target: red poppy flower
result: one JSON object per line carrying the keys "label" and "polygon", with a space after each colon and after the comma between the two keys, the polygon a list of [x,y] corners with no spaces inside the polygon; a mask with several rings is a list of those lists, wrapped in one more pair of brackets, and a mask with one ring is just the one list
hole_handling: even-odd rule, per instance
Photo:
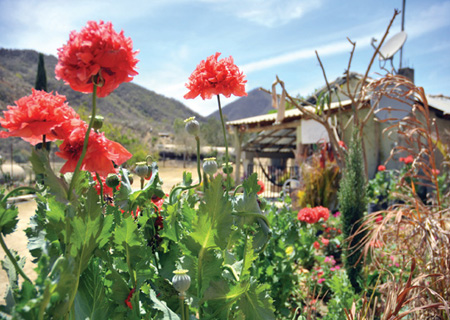
{"label": "red poppy flower", "polygon": [[317,241],[316,240],[313,244],[313,247],[318,250],[320,249],[320,243]]}
{"label": "red poppy flower", "polygon": [[151,202],[155,205],[158,212],[162,209],[162,206],[164,202],[164,199],[162,198],[156,197],[158,196],[153,196],[151,200]]}
{"label": "red poppy flower", "polygon": [[265,189],[265,186],[263,182],[259,180],[257,182],[260,187],[260,190],[256,193],[259,195],[263,193],[264,193]]}
{"label": "red poppy flower", "polygon": [[89,21],[86,26],[79,33],[72,31],[66,45],[58,49],[58,56],[59,60],[54,71],[57,79],[61,79],[73,89],[81,92],[88,93],[93,92],[93,77],[99,75],[99,83],[97,94],[100,98],[108,95],[119,86],[122,82],[130,82],[137,73],[135,68],[138,61],[135,57],[139,51],[133,51],[131,39],[125,37],[123,31],[117,33],[110,22],[101,22]]}
{"label": "red poppy flower", "polygon": [[307,223],[312,224],[318,222],[320,218],[317,211],[311,208],[303,208],[298,212],[298,216],[297,217],[299,221],[303,221]]}
{"label": "red poppy flower", "polygon": [[[92,130],[91,131],[89,137],[87,150],[80,169],[98,173],[101,177],[105,177],[110,173],[116,173],[113,163],[113,160],[118,166],[133,156],[122,146],[118,143],[108,140],[104,135],[104,133],[98,133]],[[61,144],[60,149],[56,154],[67,161],[61,169],[61,173],[73,172],[81,155],[85,136],[87,128],[86,124],[82,124],[71,132]]]}
{"label": "red poppy flower", "polygon": [[409,164],[413,162],[414,160],[413,156],[412,155],[408,155],[408,156],[404,158],[400,158],[399,161],[406,163],[404,164]]}
{"label": "red poppy flower", "polygon": [[383,165],[379,165],[378,167],[378,171],[385,171],[386,169],[387,168]]}
{"label": "red poppy flower", "polygon": [[32,89],[32,94],[19,99],[14,106],[8,106],[8,111],[4,111],[4,118],[0,118],[0,123],[3,128],[10,130],[0,132],[0,138],[4,138],[14,136],[19,137],[33,145],[43,141],[43,135],[45,135],[47,141],[52,141],[58,139],[52,132],[55,128],[72,119],[78,119],[79,115],[67,104],[65,96]]}
{"label": "red poppy flower", "polygon": [[244,80],[245,76],[234,63],[232,56],[219,60],[217,60],[221,53],[218,52],[214,55],[209,56],[206,60],[202,60],[189,78],[189,83],[185,84],[189,91],[184,97],[186,99],[191,99],[195,98],[199,95],[204,99],[209,99],[214,95],[222,94],[226,97],[230,97],[231,95],[242,96],[247,96],[245,89],[245,84],[248,80]]}
{"label": "red poppy flower", "polygon": [[329,243],[329,239],[323,238],[321,238],[321,241],[326,247]]}
{"label": "red poppy flower", "polygon": [[330,212],[329,214],[329,209],[322,206],[319,206],[314,208],[314,209],[317,213],[318,217],[318,219],[323,218],[323,221],[327,221],[329,218]]}

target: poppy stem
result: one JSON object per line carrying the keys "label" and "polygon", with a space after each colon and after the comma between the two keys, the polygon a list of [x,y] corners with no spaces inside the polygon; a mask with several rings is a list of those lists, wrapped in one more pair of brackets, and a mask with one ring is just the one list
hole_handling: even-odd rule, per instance
{"label": "poppy stem", "polygon": [[17,273],[21,275],[24,280],[30,282],[28,283],[32,283],[32,282],[27,276],[17,262],[17,261],[8,248],[5,243],[2,235],[0,231],[0,244],[3,250],[6,254],[13,265]]}
{"label": "poppy stem", "polygon": [[171,204],[175,203],[175,192],[179,190],[183,191],[188,190],[194,188],[196,188],[201,185],[202,181],[202,178],[200,164],[200,155],[201,157],[200,150],[200,140],[198,136],[195,137],[195,138],[197,146],[197,170],[199,178],[199,182],[197,184],[186,187],[182,186],[177,187],[173,189],[172,190],[169,196],[169,203]]}
{"label": "poppy stem", "polygon": [[[228,166],[229,164],[228,145],[226,135],[226,130],[223,116],[220,99],[220,95],[218,94],[217,96],[219,112],[222,126],[223,136],[224,134],[225,152],[225,165]],[[227,195],[230,188],[230,185],[229,168],[227,168],[226,176],[227,174],[226,183],[226,193]]]}
{"label": "poppy stem", "polygon": [[92,104],[92,109],[90,121],[86,132],[83,147],[82,152],[78,161],[71,180],[68,191],[67,197],[70,202],[70,200],[72,195],[72,191],[78,175],[80,171],[81,166],[87,151],[89,136],[95,119],[96,111],[96,100],[97,86],[94,81],[93,89]]}

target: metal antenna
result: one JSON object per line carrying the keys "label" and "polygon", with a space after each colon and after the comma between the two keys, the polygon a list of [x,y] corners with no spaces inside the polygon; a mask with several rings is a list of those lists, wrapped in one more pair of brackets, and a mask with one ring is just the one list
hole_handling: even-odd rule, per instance
{"label": "metal antenna", "polygon": [[[401,27],[401,31],[404,31],[404,27],[405,13],[405,4],[406,0],[403,0],[402,5],[402,18]],[[402,67],[402,61],[403,45],[400,50],[400,62],[399,69],[403,68]]]}

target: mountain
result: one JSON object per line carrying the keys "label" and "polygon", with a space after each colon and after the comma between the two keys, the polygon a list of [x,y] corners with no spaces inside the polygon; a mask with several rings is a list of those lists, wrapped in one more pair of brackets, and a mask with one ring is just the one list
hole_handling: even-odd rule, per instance
{"label": "mountain", "polygon": [[[272,99],[271,95],[265,92],[258,89],[254,89],[249,92],[247,96],[242,97],[235,101],[224,106],[222,110],[224,117],[229,121],[250,117],[265,114],[269,111],[273,110],[272,105]],[[219,111],[216,111],[208,116],[207,118],[213,118],[220,119]]]}
{"label": "mountain", "polygon": [[[174,118],[180,118],[184,119],[193,116],[201,120],[203,118],[180,102],[163,96],[133,83],[124,83],[107,97],[97,100],[98,110],[107,120],[138,131],[153,128],[159,130],[171,130]],[[35,83],[38,58],[38,52],[30,50],[18,50],[0,49],[0,110],[5,110],[7,105],[14,104],[14,101],[26,95],[30,95]],[[48,90],[53,91],[66,96],[69,103],[76,111],[82,105],[90,108],[92,95],[74,91],[60,80],[56,80],[54,71],[57,61],[56,56],[46,55],[44,59],[48,82]]]}
{"label": "mountain", "polygon": [[[172,132],[175,118],[185,119],[194,116],[201,122],[206,121],[203,117],[193,111],[177,100],[165,97],[133,83],[124,83],[107,97],[97,99],[97,113],[105,117],[105,121],[110,123],[124,133],[132,132],[133,138],[142,139],[149,139],[149,134],[157,137],[158,132]],[[8,105],[14,105],[15,101],[24,96],[30,95],[35,84],[38,61],[38,52],[31,50],[17,50],[0,48],[0,111],[6,110]],[[44,60],[47,77],[48,91],[52,91],[66,96],[68,104],[76,110],[90,115],[92,94],[85,94],[74,91],[61,80],[56,80],[54,71],[58,59],[51,55],[45,55]],[[0,155],[9,152],[5,145],[9,146],[12,142],[8,139],[0,139]],[[14,143],[20,143],[21,139],[14,139]]]}

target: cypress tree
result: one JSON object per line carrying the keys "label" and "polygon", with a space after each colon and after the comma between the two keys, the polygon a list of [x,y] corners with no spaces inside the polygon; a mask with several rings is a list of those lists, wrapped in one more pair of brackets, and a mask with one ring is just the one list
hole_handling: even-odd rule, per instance
{"label": "cypress tree", "polygon": [[362,252],[361,249],[356,248],[364,236],[363,232],[354,235],[361,225],[363,216],[367,206],[366,189],[366,183],[361,142],[357,134],[356,128],[353,133],[349,149],[345,159],[346,166],[344,170],[338,195],[339,203],[339,208],[342,215],[343,231],[345,238],[352,237],[349,241],[348,246],[345,252],[345,266],[350,282],[357,293],[361,291],[361,287],[358,281],[362,267],[362,261],[357,262]]}
{"label": "cypress tree", "polygon": [[39,53],[39,56],[37,74],[35,84],[35,89],[38,90],[42,90],[47,92],[47,79],[44,62],[44,55],[41,53]]}

